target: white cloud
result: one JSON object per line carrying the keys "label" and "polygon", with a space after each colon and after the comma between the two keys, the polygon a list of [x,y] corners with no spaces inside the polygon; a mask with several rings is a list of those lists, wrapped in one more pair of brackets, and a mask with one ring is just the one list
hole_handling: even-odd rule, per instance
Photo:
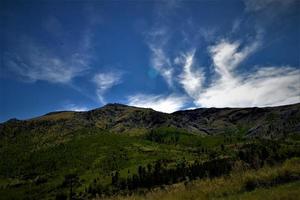
{"label": "white cloud", "polygon": [[72,111],[80,112],[84,111],[88,111],[90,109],[88,107],[84,106],[80,106],[73,104],[68,104],[70,105],[66,105],[63,109],[65,110]]}
{"label": "white cloud", "polygon": [[54,83],[65,83],[70,82],[73,78],[77,76],[82,75],[82,72],[88,69],[88,59],[82,54],[77,53],[73,54],[67,59],[61,57],[42,46],[36,44],[29,40],[23,42],[19,50],[15,53],[5,53],[4,58],[4,63],[8,70],[12,71],[18,75],[26,81],[30,81],[34,82],[38,80],[48,81]]}
{"label": "white cloud", "polygon": [[235,42],[231,43],[229,41],[223,40],[221,42],[216,45],[209,47],[209,51],[212,57],[213,62],[215,67],[215,71],[221,76],[225,79],[229,79],[232,78],[232,71],[243,61],[259,46],[259,42],[258,41],[254,42],[250,45],[245,47],[241,50],[239,51],[240,44],[239,42]]}
{"label": "white cloud", "polygon": [[[209,47],[208,50],[212,59],[215,73],[219,76],[210,76],[215,79],[205,88],[203,84],[206,77],[203,71],[196,66],[195,61],[195,50],[182,54],[174,59],[173,64],[162,48],[152,49],[154,55],[153,60],[160,71],[170,85],[176,84],[174,77],[175,73],[173,65],[178,66],[182,66],[182,71],[177,77],[178,82],[183,88],[188,96],[194,100],[195,105],[205,107],[229,107],[270,106],[275,106],[296,103],[300,102],[300,70],[287,66],[276,66],[270,67],[261,66],[255,70],[244,74],[239,74],[236,69],[253,53],[261,46],[262,32],[258,30],[257,35],[252,42],[245,44],[240,41],[235,41],[231,42],[224,39],[215,45]],[[129,104],[144,107],[150,107],[156,110],[167,112],[172,112],[184,107],[186,98],[180,100],[173,100],[181,96],[172,97],[159,95],[137,95],[129,97]]]}
{"label": "white cloud", "polygon": [[300,102],[300,70],[288,67],[264,67],[251,74],[253,75],[247,76],[240,75],[234,77],[230,80],[225,81],[221,79],[217,81],[210,87],[205,90],[199,97],[197,101],[198,105],[205,107],[238,107],[261,106],[275,106],[296,103]]}
{"label": "white cloud", "polygon": [[154,95],[136,94],[138,95],[129,96],[128,99],[128,103],[129,105],[134,106],[146,108],[151,108],[157,111],[159,111],[169,113],[179,110],[184,107],[185,103],[187,102],[187,98],[183,96],[173,95],[166,96],[160,95]]}
{"label": "white cloud", "polygon": [[167,83],[169,87],[173,85],[173,74],[174,72],[172,67],[171,66],[171,62],[167,56],[166,55],[162,47],[160,47],[153,45],[149,45],[150,48],[152,52],[151,60],[151,64],[153,68],[161,74]]}
{"label": "white cloud", "polygon": [[93,46],[91,41],[93,36],[92,32],[93,26],[89,20],[83,29],[79,31],[79,36],[76,41],[72,40],[69,40],[69,33],[66,32],[63,25],[59,19],[53,16],[49,16],[42,24],[42,28],[46,31],[43,33],[49,38],[47,41],[39,40],[41,38],[33,39],[35,37],[24,35],[19,35],[18,40],[8,42],[10,47],[4,54],[3,59],[5,68],[8,72],[12,72],[24,81],[34,82],[39,80],[42,81],[47,81],[53,83],[70,83],[73,78],[79,76],[84,75],[84,72],[90,69],[89,65],[94,56],[91,50]]}
{"label": "white cloud", "polygon": [[210,86],[206,88],[202,88],[202,91],[197,98],[194,97],[196,105],[204,107],[238,107],[261,106],[275,106],[296,103],[300,102],[300,69],[294,68],[288,66],[274,67],[267,67],[261,66],[256,70],[249,74],[238,74],[234,71],[239,64],[243,61],[255,50],[258,45],[257,42],[240,50],[239,49],[239,43],[236,42],[232,43],[221,41],[221,43],[209,48],[214,64],[215,70],[219,76],[216,80],[212,82]]}
{"label": "white cloud", "polygon": [[105,103],[103,96],[105,92],[111,88],[112,87],[121,83],[121,81],[122,73],[120,72],[114,71],[116,72],[99,73],[94,76],[93,81],[96,84],[97,88],[96,92],[100,102]]}
{"label": "white cloud", "polygon": [[204,79],[204,77],[202,73],[199,69],[195,69],[193,68],[194,62],[194,58],[195,50],[192,51],[184,55],[183,54],[183,58],[178,58],[176,59],[178,64],[183,64],[183,71],[179,76],[179,81],[189,96],[196,98],[198,97],[201,91],[202,87],[202,83]]}
{"label": "white cloud", "polygon": [[152,29],[147,35],[147,40],[146,42],[151,52],[150,64],[164,79],[168,85],[169,87],[173,87],[173,78],[174,70],[172,66],[172,63],[170,59],[166,53],[165,48],[168,42],[169,38],[169,34],[167,28],[163,26],[159,26]]}

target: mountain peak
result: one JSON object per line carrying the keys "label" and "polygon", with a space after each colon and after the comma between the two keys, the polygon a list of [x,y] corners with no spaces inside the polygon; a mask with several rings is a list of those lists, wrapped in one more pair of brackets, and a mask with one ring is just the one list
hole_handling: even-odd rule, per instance
{"label": "mountain peak", "polygon": [[14,123],[20,121],[20,120],[16,118],[12,118],[8,120],[7,119],[6,123]]}
{"label": "mountain peak", "polygon": [[109,103],[104,106],[102,107],[130,107],[128,105],[117,103]]}

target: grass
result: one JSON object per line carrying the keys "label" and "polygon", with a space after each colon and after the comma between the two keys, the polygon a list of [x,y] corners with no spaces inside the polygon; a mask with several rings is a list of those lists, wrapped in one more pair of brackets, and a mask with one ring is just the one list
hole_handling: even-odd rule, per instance
{"label": "grass", "polygon": [[[257,171],[253,170],[244,171],[242,170],[236,170],[228,176],[212,179],[197,180],[186,184],[181,183],[168,186],[163,189],[157,188],[151,191],[141,195],[137,194],[130,196],[117,196],[106,199],[109,200],[140,200],[144,199],[149,200],[185,200],[192,199],[190,200],[217,199],[259,199],[297,199],[300,195],[300,158],[294,158],[289,160],[288,160],[283,164],[279,166],[269,167],[265,167]],[[250,188],[249,185],[255,186]],[[99,200],[103,198],[95,198]]]}
{"label": "grass", "polygon": [[254,191],[241,194],[238,194],[230,197],[224,198],[221,199],[234,199],[239,200],[237,199],[250,200],[298,200],[300,195],[300,189],[299,191],[300,185],[300,181],[296,181],[296,182],[289,183],[269,188],[261,188],[254,190]]}
{"label": "grass", "polygon": [[[158,160],[168,160],[170,167],[175,166],[179,161],[184,160],[191,163],[196,160],[205,161],[218,156],[236,156],[238,150],[243,147],[246,143],[250,145],[257,142],[249,140],[246,141],[235,138],[226,138],[222,135],[211,137],[205,137],[198,135],[192,134],[171,128],[163,128],[158,131],[162,138],[159,142],[150,140],[145,138],[145,134],[138,134],[139,130],[126,134],[117,134],[111,133],[98,129],[83,129],[70,133],[36,133],[26,132],[14,136],[2,137],[0,141],[0,155],[2,159],[0,161],[0,199],[55,199],[55,195],[60,192],[67,193],[68,189],[61,186],[65,175],[71,173],[77,173],[80,179],[81,185],[76,188],[76,193],[84,192],[87,187],[96,179],[103,185],[110,184],[111,180],[111,173],[115,171],[119,171],[121,177],[126,177],[130,174],[136,173],[138,166],[145,166]],[[205,195],[209,193],[214,194],[214,198],[218,198],[222,194],[229,193],[232,189],[234,195],[238,195],[240,184],[238,174],[233,177],[225,177],[218,179],[197,181],[191,182],[186,186],[182,184],[173,185],[165,190],[147,194],[149,199],[170,198],[187,199]],[[299,149],[299,143],[289,139],[289,142],[280,146],[280,155],[290,157],[295,155],[289,153]],[[249,172],[248,181],[256,174],[266,180],[267,172],[261,170],[262,175],[257,172]],[[262,181],[258,181],[259,184],[269,184]],[[133,197],[141,200],[144,196]],[[221,147],[222,143],[224,146],[222,151]],[[257,184],[254,180],[254,188]],[[273,168],[271,172],[275,172]]]}
{"label": "grass", "polygon": [[49,120],[50,121],[55,121],[59,120],[72,118],[75,114],[75,112],[71,111],[62,111],[64,112],[60,112],[48,114],[43,116],[31,119],[30,121],[38,120],[45,121]]}
{"label": "grass", "polygon": [[[145,165],[159,159],[170,159],[174,162],[181,159],[194,160],[196,155],[184,149],[180,146],[171,144],[160,144],[143,139],[142,137],[109,133],[97,130],[83,130],[73,134],[68,140],[61,141],[59,136],[48,143],[42,143],[43,140],[35,140],[35,136],[25,135],[20,135],[13,141],[6,142],[2,140],[2,147],[0,150],[1,158],[5,158],[0,163],[0,196],[4,196],[17,199],[28,194],[33,190],[36,192],[32,199],[46,198],[53,198],[57,190],[56,188],[62,184],[64,175],[73,172],[78,173],[83,184],[78,188],[78,192],[82,191],[95,179],[100,179],[103,184],[108,184],[111,180],[110,173],[119,169],[121,176],[127,176],[129,170],[131,174],[136,172],[137,166],[141,165]],[[47,179],[46,182],[40,185],[34,184],[34,179],[40,177]]]}

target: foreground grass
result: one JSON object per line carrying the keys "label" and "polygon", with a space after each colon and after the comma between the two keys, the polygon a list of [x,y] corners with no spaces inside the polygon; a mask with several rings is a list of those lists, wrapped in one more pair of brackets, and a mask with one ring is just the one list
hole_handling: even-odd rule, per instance
{"label": "foreground grass", "polygon": [[[247,199],[251,200],[258,199],[297,199],[300,195],[300,158],[294,158],[284,162],[281,166],[269,167],[265,167],[256,171],[254,170],[244,171],[243,167],[239,167],[232,173],[228,176],[212,179],[197,180],[189,183],[182,183],[169,186],[163,189],[155,189],[152,191],[145,194],[135,194],[131,196],[116,196],[107,199],[112,200],[139,200],[143,199],[152,200],[159,200],[163,199],[168,200],[185,200],[189,199],[194,200],[199,199]],[[101,199],[100,197],[95,199]]]}
{"label": "foreground grass", "polygon": [[295,200],[299,199],[300,193],[300,181],[296,181],[296,182],[289,183],[273,187],[267,188],[263,188],[257,189],[251,192],[247,192],[240,194],[235,195],[225,198],[221,198],[224,199],[233,199],[254,200],[264,200],[268,199],[273,200],[284,200],[282,199],[289,200]]}

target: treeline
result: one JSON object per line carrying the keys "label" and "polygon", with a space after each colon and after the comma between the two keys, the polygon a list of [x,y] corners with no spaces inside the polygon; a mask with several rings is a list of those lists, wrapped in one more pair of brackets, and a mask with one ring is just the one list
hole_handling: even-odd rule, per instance
{"label": "treeline", "polygon": [[[283,161],[292,157],[300,157],[300,150],[298,144],[292,144],[280,143],[279,141],[261,140],[257,140],[241,145],[243,146],[234,146],[230,156],[217,157],[205,162],[201,162],[197,160],[193,162],[189,162],[184,159],[184,160],[171,167],[168,160],[158,160],[154,163],[143,166],[138,166],[135,174],[128,173],[127,177],[121,176],[119,171],[116,171],[111,174],[111,183],[104,186],[99,178],[93,180],[93,181],[89,186],[85,188],[84,196],[92,197],[98,195],[110,196],[118,193],[125,194],[131,193],[134,191],[144,191],[159,186],[182,182],[187,183],[192,180],[204,178],[212,178],[228,174],[235,168],[237,163],[241,163],[248,169],[257,169],[262,167],[265,165],[272,165]],[[220,149],[225,152],[230,148],[223,145]]]}
{"label": "treeline", "polygon": [[232,162],[230,159],[217,159],[202,163],[199,162],[199,161],[189,164],[185,161],[180,162],[175,168],[166,168],[163,160],[156,161],[154,165],[149,164],[147,167],[139,166],[138,173],[128,177],[127,179],[120,179],[117,182],[114,175],[115,182],[112,183],[115,187],[121,190],[134,190],[138,188],[150,188],[156,186],[167,184],[171,184],[184,181],[188,181],[193,180],[199,178],[210,177],[210,178],[230,173]]}
{"label": "treeline", "polygon": [[231,171],[232,165],[232,160],[228,158],[222,158],[208,161],[203,163],[196,161],[193,163],[189,163],[185,160],[177,164],[176,167],[170,168],[167,167],[167,161],[163,160],[158,160],[153,164],[149,164],[146,166],[139,166],[137,170],[137,174],[130,175],[126,178],[120,177],[120,173],[117,171],[112,174],[112,178],[111,185],[107,187],[100,185],[95,180],[87,189],[87,193],[94,195],[99,194],[103,194],[107,195],[114,194],[118,192],[128,192],[136,190],[142,188],[149,189],[155,186],[159,186],[169,184],[185,181],[195,180],[195,179],[207,177],[211,178],[227,174]]}
{"label": "treeline", "polygon": [[241,160],[248,164],[250,168],[258,169],[259,168],[264,166],[265,165],[272,165],[276,163],[282,162],[287,159],[290,158],[295,157],[299,157],[300,155],[300,150],[299,145],[295,144],[291,144],[281,143],[277,141],[259,139],[256,142],[243,145],[239,150],[237,154],[237,159]]}
{"label": "treeline", "polygon": [[175,133],[170,134],[166,134],[159,132],[155,130],[151,130],[148,134],[146,134],[145,138],[148,140],[159,143],[172,144],[177,144],[179,140],[180,139],[179,134]]}

